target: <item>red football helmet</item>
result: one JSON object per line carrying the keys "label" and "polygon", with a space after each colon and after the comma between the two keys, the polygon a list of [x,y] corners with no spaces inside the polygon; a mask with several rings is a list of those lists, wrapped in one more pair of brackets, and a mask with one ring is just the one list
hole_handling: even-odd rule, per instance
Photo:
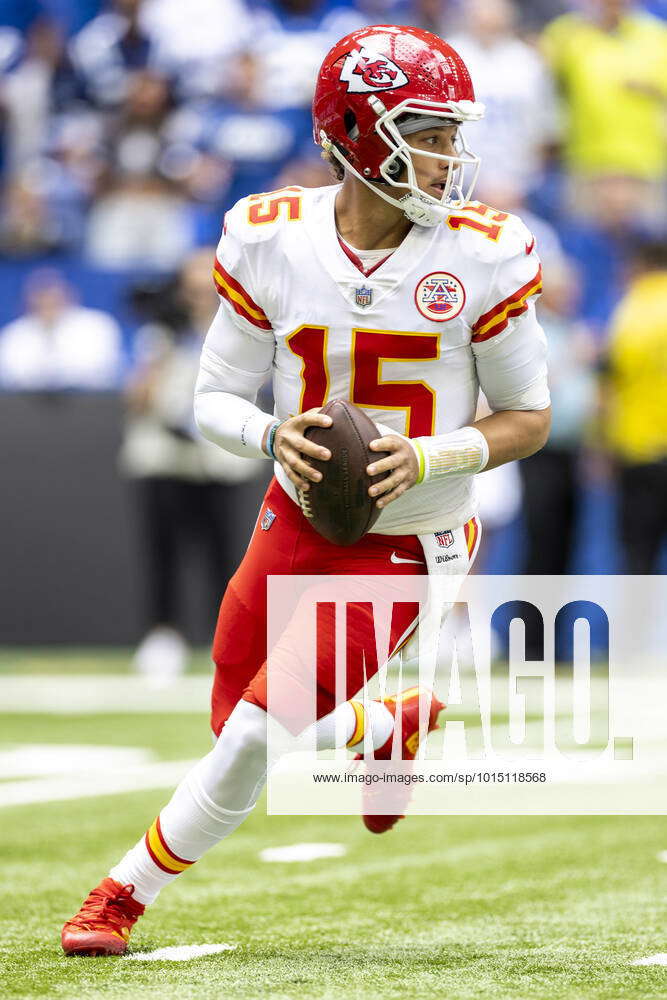
{"label": "red football helmet", "polygon": [[[412,147],[404,140],[411,132],[440,125],[480,120],[484,113],[484,105],[476,101],[468,70],[456,51],[432,33],[413,27],[382,25],[357,30],[339,41],[324,59],[318,77],[313,104],[314,139],[349,171],[385,200],[402,208],[409,220],[429,227],[438,224],[452,208],[469,201],[479,168],[479,158],[472,153],[459,134],[457,156],[446,156]],[[440,200],[418,187],[411,155],[429,156],[448,163],[447,180]],[[368,181],[373,179],[408,192],[397,199]],[[407,178],[400,183],[396,178],[405,166]]]}

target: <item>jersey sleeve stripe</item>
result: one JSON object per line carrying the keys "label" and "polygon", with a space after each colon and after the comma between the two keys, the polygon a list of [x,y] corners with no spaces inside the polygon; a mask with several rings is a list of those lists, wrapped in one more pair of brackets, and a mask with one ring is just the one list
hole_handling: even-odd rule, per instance
{"label": "jersey sleeve stripe", "polygon": [[213,275],[216,287],[220,295],[226,299],[238,314],[262,329],[271,330],[271,325],[265,313],[254,301],[237,281],[230,276],[220,264],[216,261]]}
{"label": "jersey sleeve stripe", "polygon": [[255,311],[265,319],[266,315],[259,305],[256,303],[245,289],[223,266],[216,258],[214,270],[224,283],[243,297],[250,312]]}
{"label": "jersey sleeve stripe", "polygon": [[484,341],[496,335],[506,328],[510,318],[518,316],[527,310],[528,306],[527,301],[529,297],[540,292],[542,288],[542,269],[540,265],[536,274],[532,279],[510,296],[479,317],[472,329],[473,331],[472,341],[476,343]]}
{"label": "jersey sleeve stripe", "polygon": [[214,271],[214,276],[216,287],[218,292],[232,307],[236,313],[257,327],[264,330],[271,330],[272,328],[268,320],[259,319],[246,308],[243,300],[239,293],[228,287],[218,275]]}

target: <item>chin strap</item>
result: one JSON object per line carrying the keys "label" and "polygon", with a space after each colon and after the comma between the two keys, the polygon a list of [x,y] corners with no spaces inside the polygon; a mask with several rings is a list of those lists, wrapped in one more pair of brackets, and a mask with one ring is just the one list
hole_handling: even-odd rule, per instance
{"label": "chin strap", "polygon": [[410,193],[400,199],[399,204],[407,218],[414,223],[427,227],[433,227],[446,220],[451,210],[450,206],[441,206],[435,205],[423,199],[418,194]]}
{"label": "chin strap", "polygon": [[334,143],[321,132],[321,144],[323,149],[335,157],[345,170],[354,176],[379,197],[390,204],[401,209],[410,222],[426,227],[435,227],[445,220],[450,213],[453,205],[437,205],[433,203],[424,196],[419,196],[411,192],[403,196],[400,200],[392,197],[366,178],[358,171],[352,165]]}

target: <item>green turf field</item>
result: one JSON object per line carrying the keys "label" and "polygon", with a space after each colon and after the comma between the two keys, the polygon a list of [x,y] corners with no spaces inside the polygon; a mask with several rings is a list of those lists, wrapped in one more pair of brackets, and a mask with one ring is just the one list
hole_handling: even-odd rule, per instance
{"label": "green turf field", "polygon": [[[59,928],[112,863],[142,834],[169,794],[167,787],[50,802],[46,801],[0,808],[1,895],[0,900],[1,997],[134,998],[401,998],[432,997],[519,1000],[667,998],[667,967],[632,967],[634,959],[667,951],[667,866],[656,859],[667,847],[666,823],[660,818],[470,818],[410,817],[385,837],[373,837],[352,817],[266,817],[261,803],[246,825],[165,891],[133,932],[133,950],[144,952],[167,946],[228,943],[236,949],[184,962],[64,958],[59,949]],[[11,713],[0,715],[0,755],[39,744],[53,772],[58,753],[79,745],[145,750],[148,768],[198,757],[210,747],[205,704],[199,713],[186,707],[149,712],[36,712],[13,704]],[[72,663],[89,686],[93,668],[108,679],[126,667],[124,653],[107,656],[34,653],[18,657],[8,651],[0,657],[0,680],[35,673],[35,685],[45,685]],[[345,847],[345,856],[298,863],[265,863],[258,858],[261,848],[305,842],[334,842]],[[14,779],[0,770],[0,804]]]}

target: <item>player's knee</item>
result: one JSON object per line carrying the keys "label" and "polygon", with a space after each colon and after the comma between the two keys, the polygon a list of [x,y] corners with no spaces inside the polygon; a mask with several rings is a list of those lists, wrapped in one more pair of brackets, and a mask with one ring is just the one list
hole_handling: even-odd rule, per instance
{"label": "player's knee", "polygon": [[262,731],[258,729],[248,730],[243,733],[241,752],[243,757],[246,759],[252,758],[253,761],[265,760],[267,753],[267,742],[266,725]]}
{"label": "player's knee", "polygon": [[246,760],[265,760],[267,749],[267,716],[265,711],[257,706],[245,701],[240,701],[232,713],[225,727],[228,738],[233,738],[237,756]]}

